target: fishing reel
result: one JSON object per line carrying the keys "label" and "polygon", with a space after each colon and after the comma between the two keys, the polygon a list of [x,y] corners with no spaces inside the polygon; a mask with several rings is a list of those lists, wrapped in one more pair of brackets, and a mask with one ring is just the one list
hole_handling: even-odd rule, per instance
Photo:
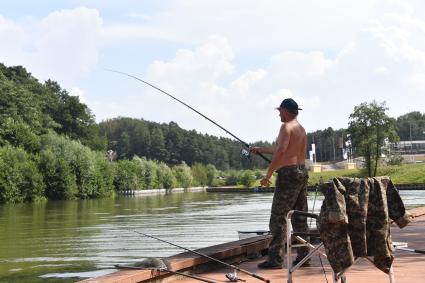
{"label": "fishing reel", "polygon": [[239,278],[238,277],[235,269],[233,272],[228,273],[225,275],[227,279],[231,282],[236,282],[240,281],[245,282],[246,280]]}
{"label": "fishing reel", "polygon": [[244,148],[241,150],[241,155],[249,159],[250,160],[251,160],[251,156],[249,150],[248,150]]}

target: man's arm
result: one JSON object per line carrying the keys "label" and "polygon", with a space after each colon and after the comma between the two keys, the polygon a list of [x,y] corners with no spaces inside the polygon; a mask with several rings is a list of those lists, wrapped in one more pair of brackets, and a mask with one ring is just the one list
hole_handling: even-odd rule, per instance
{"label": "man's arm", "polygon": [[288,147],[290,139],[290,133],[285,123],[281,127],[275,148],[275,149],[272,156],[272,160],[268,168],[266,176],[261,180],[261,185],[263,186],[267,186],[271,184],[270,179],[274,171],[278,170],[282,165],[282,161]]}
{"label": "man's arm", "polygon": [[276,146],[277,145],[272,145],[274,146],[266,147],[262,147],[254,146],[249,148],[249,151],[256,154],[260,153],[263,154],[273,154],[275,150]]}

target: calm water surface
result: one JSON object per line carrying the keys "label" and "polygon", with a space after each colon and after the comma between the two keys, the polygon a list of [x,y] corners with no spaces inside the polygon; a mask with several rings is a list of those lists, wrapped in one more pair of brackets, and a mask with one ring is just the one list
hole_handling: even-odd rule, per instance
{"label": "calm water surface", "polygon": [[[111,272],[115,264],[124,264],[137,262],[150,257],[163,257],[184,251],[167,244],[140,235],[130,230],[134,230],[152,235],[190,249],[195,249],[238,239],[237,230],[267,230],[271,204],[272,194],[221,194],[196,192],[109,199],[77,201],[59,201],[40,204],[20,204],[0,206],[0,282],[74,282],[86,277],[90,277]],[[401,195],[407,207],[425,205],[425,191],[402,191]],[[316,212],[320,209],[322,199],[318,197],[315,204]],[[309,198],[309,209],[313,207],[314,196]]]}

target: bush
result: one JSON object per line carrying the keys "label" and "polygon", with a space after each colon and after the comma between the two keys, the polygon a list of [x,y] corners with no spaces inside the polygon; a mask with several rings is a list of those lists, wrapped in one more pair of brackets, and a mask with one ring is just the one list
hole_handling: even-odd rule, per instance
{"label": "bush", "polygon": [[61,156],[57,156],[50,150],[43,150],[40,155],[39,168],[43,175],[44,182],[46,186],[45,191],[45,195],[50,199],[71,199],[76,197],[78,191],[76,182],[76,178],[72,171],[68,162]]}
{"label": "bush", "polygon": [[239,182],[244,186],[246,187],[250,187],[254,184],[256,180],[256,176],[254,175],[252,171],[248,170],[246,170],[241,174]]}
{"label": "bush", "polygon": [[230,186],[234,186],[238,184],[239,182],[239,173],[237,171],[231,170],[225,178],[225,185]]}
{"label": "bush", "polygon": [[151,189],[156,189],[161,187],[161,184],[160,186],[157,174],[158,173],[157,168],[157,163],[153,161],[149,160],[146,160],[145,163],[145,176],[144,180],[146,185],[146,188]]}
{"label": "bush", "polygon": [[194,165],[193,163],[191,170],[194,181],[194,185],[199,186],[203,186],[207,185],[208,181],[208,177],[207,170],[206,166],[200,163],[195,163]]}
{"label": "bush", "polygon": [[206,166],[207,184],[209,186],[213,186],[217,185],[217,179],[216,181],[217,175],[217,170],[215,166],[211,164],[209,164]]}
{"label": "bush", "polygon": [[177,184],[176,185],[180,187],[187,188],[192,186],[193,178],[190,167],[184,162],[180,163],[182,164],[173,167],[173,173],[176,179]]}
{"label": "bush", "polygon": [[94,161],[95,163],[95,178],[96,190],[94,193],[93,197],[108,197],[113,196],[114,192],[114,181],[115,175],[114,168],[112,163],[105,159],[103,155],[96,152]]}
{"label": "bush", "polygon": [[162,162],[158,164],[157,169],[157,173],[158,181],[161,187],[166,189],[170,189],[175,187],[176,183],[176,180],[171,169],[166,164]]}
{"label": "bush", "polygon": [[121,160],[116,163],[114,183],[115,189],[118,191],[130,190],[141,189],[138,182],[137,169],[137,163],[132,161],[126,160]]}
{"label": "bush", "polygon": [[10,146],[0,147],[0,203],[10,202],[14,203],[18,202],[38,200],[43,198],[44,188],[43,178],[38,169],[30,154],[26,153],[22,148],[15,148]]}
{"label": "bush", "polygon": [[134,162],[136,166],[136,172],[138,184],[138,188],[142,189],[146,189],[147,188],[146,179],[145,181],[146,175],[147,165],[147,161],[144,157],[142,158],[135,156],[132,160],[132,162]]}
{"label": "bush", "polygon": [[[105,161],[100,161],[105,157],[99,152],[94,152],[88,147],[81,144],[80,142],[71,140],[64,136],[60,136],[54,133],[48,133],[42,137],[41,143],[42,153],[45,151],[51,151],[56,158],[63,159],[65,163],[67,163],[72,173],[75,177],[75,181],[77,186],[77,191],[76,196],[80,198],[88,198],[111,195],[112,193],[111,178],[112,168],[107,169],[110,164]],[[61,178],[59,171],[55,178]]]}

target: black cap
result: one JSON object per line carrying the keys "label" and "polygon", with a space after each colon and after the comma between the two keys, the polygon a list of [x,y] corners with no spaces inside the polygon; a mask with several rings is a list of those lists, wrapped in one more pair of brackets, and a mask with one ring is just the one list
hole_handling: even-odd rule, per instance
{"label": "black cap", "polygon": [[291,98],[288,98],[283,100],[279,107],[275,108],[277,109],[281,109],[284,108],[290,110],[301,110],[303,109],[299,108],[297,103]]}

